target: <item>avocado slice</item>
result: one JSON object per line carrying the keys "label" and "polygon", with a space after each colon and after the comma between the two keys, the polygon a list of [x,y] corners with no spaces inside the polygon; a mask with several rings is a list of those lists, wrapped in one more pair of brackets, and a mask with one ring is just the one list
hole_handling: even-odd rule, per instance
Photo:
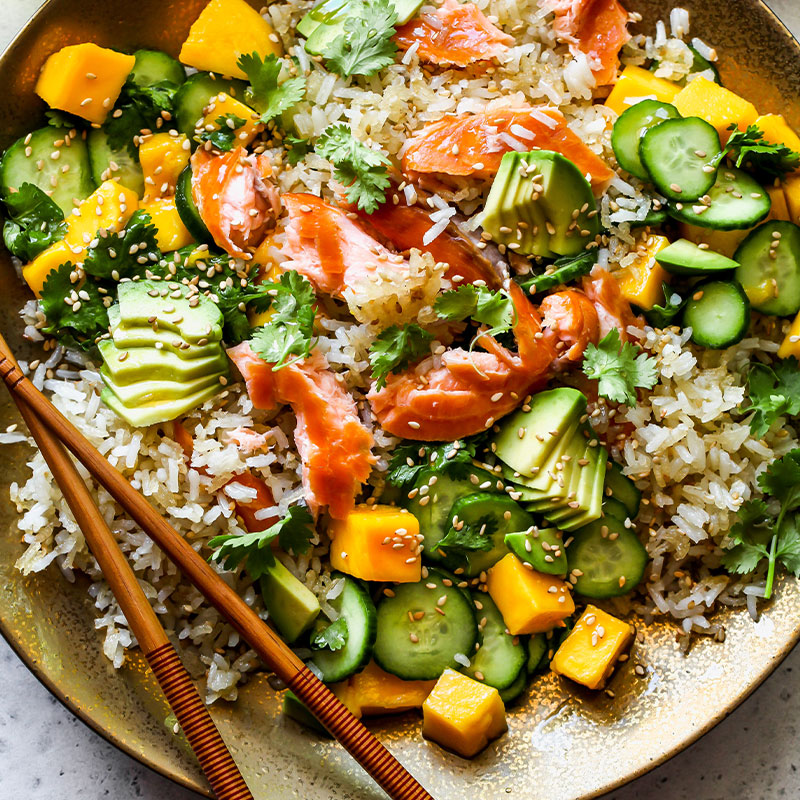
{"label": "avocado slice", "polygon": [[315,595],[279,561],[275,559],[274,564],[268,567],[260,579],[260,587],[262,596],[270,617],[287,643],[291,643],[312,626],[320,611],[320,605]]}
{"label": "avocado slice", "polygon": [[[138,348],[155,349],[162,349],[173,353],[183,360],[189,360],[214,356],[220,352],[222,345],[218,342],[211,342],[205,345],[188,344],[175,333],[160,329],[155,331],[149,325],[127,328],[118,327],[113,328],[112,337],[113,342],[119,350],[133,350]],[[116,307],[112,306],[109,310],[110,313]]]}
{"label": "avocado slice", "polygon": [[607,451],[603,446],[593,447],[590,464],[582,469],[581,480],[577,498],[583,511],[559,523],[559,527],[564,531],[572,531],[601,517],[602,513],[603,492],[607,466]]}
{"label": "avocado slice", "polygon": [[[537,393],[531,400],[528,411],[519,410],[505,420],[494,440],[495,452],[498,458],[520,476],[512,478],[516,483],[531,486],[525,479],[537,474],[562,438],[573,426],[577,427],[579,418],[585,413],[587,402],[585,396],[579,391],[566,386]],[[519,436],[519,430],[523,430],[523,436]]]}
{"label": "avocado slice", "polygon": [[546,470],[561,479],[556,481],[551,478],[546,497],[531,503],[529,508],[546,516],[551,513],[556,515],[565,508],[569,511],[568,502],[568,496],[571,491],[576,491],[582,469],[577,462],[583,457],[586,450],[586,440],[584,436],[585,425],[579,425],[570,437],[553,464],[547,463],[550,468]]}
{"label": "avocado slice", "polygon": [[105,364],[100,367],[100,372],[106,385],[122,403],[129,407],[133,407],[158,401],[179,400],[184,397],[194,394],[210,387],[216,387],[219,391],[221,387],[219,380],[221,373],[206,374],[194,379],[186,381],[170,380],[161,380],[146,378],[135,383],[118,385],[111,376]]}
{"label": "avocado slice", "polygon": [[110,388],[106,387],[101,391],[101,400],[119,416],[133,427],[143,427],[177,418],[192,410],[217,394],[222,387],[217,381],[212,385],[195,393],[171,400],[156,400],[133,407],[129,407],[123,404]]}
{"label": "avocado slice", "polygon": [[103,339],[98,344],[98,348],[105,363],[104,367],[116,386],[120,386],[133,384],[146,380],[153,380],[185,382],[212,374],[226,374],[228,367],[227,357],[219,346],[215,346],[211,355],[189,359],[183,358],[170,349],[151,347],[134,347],[130,349],[119,349],[113,340]]}

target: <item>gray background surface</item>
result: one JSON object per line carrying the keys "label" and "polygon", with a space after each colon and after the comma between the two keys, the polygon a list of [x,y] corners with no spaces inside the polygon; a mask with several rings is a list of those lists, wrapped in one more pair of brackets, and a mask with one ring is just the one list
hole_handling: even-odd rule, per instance
{"label": "gray background surface", "polygon": [[[65,710],[28,671],[0,637],[0,796],[9,800],[99,800],[110,796],[118,800],[197,800],[197,795],[178,787],[116,750]],[[800,718],[800,692],[795,691],[800,664],[799,647],[763,686],[732,715],[692,747],[663,766],[604,799],[609,800],[707,800],[765,800],[800,797],[797,744],[798,722]],[[5,46],[40,4],[40,0],[0,0],[0,50]],[[772,0],[770,4],[798,35],[800,31],[800,0]]]}

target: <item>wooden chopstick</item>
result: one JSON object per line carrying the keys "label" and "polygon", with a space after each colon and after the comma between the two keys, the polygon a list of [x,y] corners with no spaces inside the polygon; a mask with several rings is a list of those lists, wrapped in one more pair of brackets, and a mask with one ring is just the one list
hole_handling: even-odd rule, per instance
{"label": "wooden chopstick", "polygon": [[212,719],[207,708],[139,584],[131,567],[96,505],[88,489],[64,448],[21,397],[11,392],[12,396],[31,434],[39,447],[93,554],[174,713],[218,800],[254,800],[252,795]]}
{"label": "wooden chopstick", "polygon": [[183,573],[253,649],[267,666],[287,685],[387,793],[396,800],[434,800],[431,796],[400,763],[308,668],[280,638],[169,524],[52,404],[20,371],[5,340],[0,335],[0,374],[15,401],[21,400],[42,424],[83,463],[87,469],[180,569]]}

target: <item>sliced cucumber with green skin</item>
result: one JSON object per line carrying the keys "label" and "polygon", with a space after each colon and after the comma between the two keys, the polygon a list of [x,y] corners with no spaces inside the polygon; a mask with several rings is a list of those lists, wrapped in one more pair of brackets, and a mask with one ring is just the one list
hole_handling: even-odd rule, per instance
{"label": "sliced cucumber with green skin", "polygon": [[449,569],[463,569],[463,574],[467,577],[475,577],[492,566],[509,552],[504,541],[506,533],[530,529],[534,524],[534,518],[516,502],[506,495],[478,492],[461,498],[454,503],[450,511],[449,520],[451,525],[464,523],[478,533],[485,527],[485,537],[490,545],[490,549],[461,552],[450,551],[445,547],[438,547],[439,556],[444,553],[443,562]]}
{"label": "sliced cucumber with green skin", "polygon": [[137,159],[132,157],[127,147],[117,150],[110,146],[107,135],[102,128],[89,130],[87,141],[93,180],[98,185],[111,178],[140,196],[144,195],[144,180],[142,170]]}
{"label": "sliced cucumber with green skin", "polygon": [[175,197],[176,207],[179,217],[190,234],[200,243],[213,244],[213,238],[207,228],[194,202],[192,194],[192,177],[191,166],[187,165],[180,174],[176,186]]}
{"label": "sliced cucumber with green skin", "polygon": [[287,690],[283,696],[282,705],[283,714],[292,719],[296,722],[326,738],[333,739],[332,734],[318,721],[314,715],[308,708],[291,690]]}
{"label": "sliced cucumber with green skin", "polygon": [[542,633],[537,633],[529,637],[527,644],[528,657],[526,669],[528,674],[531,675],[541,667],[547,653],[548,645],[546,634]]}
{"label": "sliced cucumber with green skin", "polygon": [[669,119],[646,130],[639,143],[639,157],[655,187],[663,195],[672,200],[689,202],[705,195],[714,184],[716,169],[705,170],[721,152],[719,136],[715,128],[697,116],[677,119]]}
{"label": "sliced cucumber with green skin", "polygon": [[770,210],[771,202],[768,194],[755,179],[744,171],[731,167],[723,166],[718,170],[716,182],[708,192],[709,203],[695,203],[670,202],[668,206],[668,214],[678,220],[697,226],[720,230],[750,229],[766,217]]}
{"label": "sliced cucumber with green skin", "polygon": [[523,669],[511,685],[498,691],[501,699],[506,706],[510,705],[522,695],[528,683],[528,677],[526,671]]}
{"label": "sliced cucumber with green skin", "polygon": [[371,658],[377,630],[377,616],[375,607],[368,593],[359,582],[349,576],[334,573],[333,579],[343,578],[345,582],[343,591],[334,599],[329,602],[347,622],[347,638],[344,647],[338,650],[319,650],[314,653],[312,661],[320,672],[324,682],[329,683],[343,680],[364,668]]}
{"label": "sliced cucumber with green skin", "polygon": [[632,520],[638,515],[642,494],[633,481],[623,473],[621,467],[615,462],[611,460],[610,465],[606,472],[605,481],[604,498],[614,498],[625,506],[628,515]]}
{"label": "sliced cucumber with green skin", "polygon": [[[425,557],[432,561],[442,561],[442,556],[437,550],[436,546],[450,529],[450,511],[454,503],[459,499],[477,491],[490,492],[496,489],[497,479],[488,472],[479,468],[467,467],[465,473],[456,476],[448,472],[443,473],[430,469],[422,470],[414,484],[412,491],[414,497],[410,500],[406,499],[404,505],[419,521],[420,531],[424,538],[423,545]],[[435,484],[429,483],[435,477]]]}
{"label": "sliced cucumber with green skin", "polygon": [[692,341],[701,346],[713,349],[722,349],[732,346],[743,339],[749,328],[751,317],[749,300],[742,286],[737,281],[710,281],[694,287],[693,294],[688,301],[683,313],[683,325],[692,329]]}
{"label": "sliced cucumber with green skin", "polygon": [[654,100],[643,100],[630,107],[622,113],[613,126],[611,138],[612,148],[621,167],[631,174],[645,181],[650,181],[650,176],[639,156],[640,141],[646,131],[666,120],[680,117],[679,112],[673,105]]}
{"label": "sliced cucumber with green skin", "polygon": [[770,221],[753,230],[739,246],[734,256],[740,265],[735,274],[754,308],[761,313],[779,316],[794,315],[800,308],[800,227],[793,223],[785,221]]}
{"label": "sliced cucumber with green skin", "polygon": [[134,52],[135,61],[134,66],[129,76],[131,80],[139,86],[148,87],[167,81],[179,86],[186,82],[186,71],[181,63],[163,51],[141,49]]}
{"label": "sliced cucumber with green skin", "polygon": [[[6,151],[0,163],[0,187],[4,197],[20,187],[24,183],[30,183],[45,191],[67,216],[84,199],[90,195],[96,187],[92,174],[87,145],[80,135],[71,139],[69,147],[65,143],[69,130],[49,126],[37,130],[17,140]],[[58,152],[58,159],[50,157],[54,152]]]}
{"label": "sliced cucumber with green skin", "polygon": [[225,80],[220,77],[213,78],[209,72],[200,72],[191,76],[183,83],[174,96],[175,119],[178,130],[183,133],[193,142],[196,125],[204,116],[204,110],[209,104],[211,98],[221,93],[225,93],[238,99],[242,99],[247,85],[243,80]]}
{"label": "sliced cucumber with green skin", "polygon": [[628,510],[624,503],[614,497],[604,496],[602,505],[603,515],[613,517],[621,522],[623,522],[630,517]]}
{"label": "sliced cucumber with green skin", "polygon": [[453,578],[438,569],[429,569],[427,578],[418,583],[397,584],[393,588],[394,596],[384,596],[377,606],[377,636],[373,651],[374,660],[383,669],[405,680],[436,680],[447,667],[458,670],[461,666],[454,656],[461,654],[469,658],[473,653],[478,637],[478,628],[474,613],[474,607],[467,594],[456,587]]}
{"label": "sliced cucumber with green skin", "polygon": [[574,588],[577,593],[587,597],[599,599],[624,595],[632,591],[642,578],[649,559],[647,552],[634,531],[612,517],[606,517],[595,521],[575,532],[574,539],[568,550],[569,571],[578,570],[578,576]]}
{"label": "sliced cucumber with green skin", "polygon": [[475,608],[475,616],[479,631],[479,650],[470,655],[471,665],[462,669],[465,674],[499,690],[511,686],[525,669],[528,653],[523,639],[506,633],[506,623],[490,595],[479,592],[471,592],[471,598]]}
{"label": "sliced cucumber with green skin", "polygon": [[561,575],[565,574],[567,570],[567,561],[562,534],[554,528],[534,528],[530,531],[514,532],[506,535],[504,540],[506,547],[522,561],[530,564],[536,571],[548,574]]}
{"label": "sliced cucumber with green skin", "polygon": [[655,259],[666,271],[672,274],[694,276],[730,271],[739,267],[738,262],[725,256],[710,250],[701,248],[697,244],[685,239],[679,239],[657,253]]}

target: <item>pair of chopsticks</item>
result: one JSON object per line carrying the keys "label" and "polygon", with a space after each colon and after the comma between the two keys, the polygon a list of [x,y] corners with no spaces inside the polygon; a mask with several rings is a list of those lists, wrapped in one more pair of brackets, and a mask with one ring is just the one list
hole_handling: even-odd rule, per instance
{"label": "pair of chopsticks", "polygon": [[394,800],[430,800],[434,799],[245,602],[90,443],[21,372],[5,340],[0,335],[0,375],[38,445],[118,603],[201,766],[218,800],[254,800],[252,795],[184,666],[140,587],[131,568],[64,447],[66,447],[153,540],[261,658],[265,665],[281,678],[373,778]]}

